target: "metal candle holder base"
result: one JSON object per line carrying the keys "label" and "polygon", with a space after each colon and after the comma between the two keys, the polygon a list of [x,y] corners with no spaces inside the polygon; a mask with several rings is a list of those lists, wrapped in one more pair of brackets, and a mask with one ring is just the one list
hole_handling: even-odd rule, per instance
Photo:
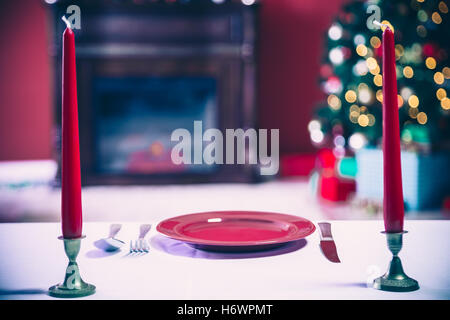
{"label": "metal candle holder base", "polygon": [[393,255],[388,271],[383,276],[378,278],[374,280],[373,287],[378,290],[398,292],[405,292],[414,291],[419,289],[419,285],[417,281],[407,276],[404,272],[401,261],[398,255],[402,248],[402,244],[403,234],[408,232],[406,231],[397,233],[393,233],[381,232],[386,234],[387,244],[389,249]]}
{"label": "metal candle holder base", "polygon": [[49,295],[54,297],[67,298],[84,297],[95,293],[96,286],[84,282],[81,278],[78,265],[76,261],[77,256],[80,250],[81,240],[85,237],[73,239],[66,239],[62,237],[57,238],[64,241],[64,248],[66,255],[69,259],[69,263],[66,269],[66,272],[64,282],[61,284],[56,285],[49,288]]}

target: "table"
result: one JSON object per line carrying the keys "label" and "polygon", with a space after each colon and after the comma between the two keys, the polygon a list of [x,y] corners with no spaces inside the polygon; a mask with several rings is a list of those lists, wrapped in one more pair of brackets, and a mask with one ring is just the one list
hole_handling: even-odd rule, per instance
{"label": "table", "polygon": [[[85,223],[84,232],[87,237],[83,242],[78,261],[83,279],[97,286],[97,293],[83,299],[317,299],[450,299],[450,238],[450,221],[405,221],[405,228],[410,232],[404,236],[404,247],[400,254],[406,273],[420,282],[421,290],[408,293],[395,293],[378,291],[367,286],[368,282],[385,271],[391,257],[385,242],[385,236],[380,233],[383,226],[382,221],[331,221],[336,243],[342,264],[332,264],[324,258],[319,249],[319,235],[317,231],[305,240],[286,247],[263,253],[231,254],[209,253],[193,249],[188,245],[160,236],[153,227],[146,239],[150,239],[151,251],[148,255],[127,256],[127,245],[121,252],[110,254],[99,251],[92,242],[107,235],[110,223],[102,222]],[[0,223],[0,299],[55,299],[45,294],[48,287],[62,281],[67,262],[63,249],[63,242],[56,239],[60,234],[60,225],[56,223]],[[125,223],[117,238],[128,242],[137,238],[140,223]]]}

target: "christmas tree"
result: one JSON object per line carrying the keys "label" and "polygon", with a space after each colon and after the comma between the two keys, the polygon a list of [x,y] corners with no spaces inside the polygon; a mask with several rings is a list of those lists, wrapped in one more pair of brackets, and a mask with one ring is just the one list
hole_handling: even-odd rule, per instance
{"label": "christmas tree", "polygon": [[448,7],[445,1],[420,0],[381,1],[354,1],[346,5],[328,30],[326,41],[328,49],[324,57],[320,70],[320,85],[328,97],[319,107],[309,125],[311,140],[315,145],[332,147],[336,156],[342,157],[349,148],[355,150],[367,145],[376,146],[381,143],[382,125],[382,71],[381,30],[368,28],[367,21],[371,13],[367,13],[367,7],[375,5],[381,10],[381,22],[392,26],[395,33],[400,127],[403,146],[412,149],[429,150],[450,149],[450,100],[448,94],[450,71],[448,61],[450,30]]}

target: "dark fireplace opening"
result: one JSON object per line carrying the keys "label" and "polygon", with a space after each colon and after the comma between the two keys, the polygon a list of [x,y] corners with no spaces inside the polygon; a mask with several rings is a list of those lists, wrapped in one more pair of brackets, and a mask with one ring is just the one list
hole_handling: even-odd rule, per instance
{"label": "dark fireplace opening", "polygon": [[97,125],[95,135],[96,153],[96,170],[102,174],[118,174],[122,173],[139,174],[169,173],[182,172],[209,173],[214,170],[214,166],[204,164],[196,165],[190,164],[174,165],[171,159],[171,150],[174,144],[170,139],[172,132],[179,128],[184,128],[190,131],[193,137],[193,121],[202,121],[204,129],[219,127],[218,118],[216,79],[208,77],[100,77],[94,80],[93,103],[95,107],[94,120]]}

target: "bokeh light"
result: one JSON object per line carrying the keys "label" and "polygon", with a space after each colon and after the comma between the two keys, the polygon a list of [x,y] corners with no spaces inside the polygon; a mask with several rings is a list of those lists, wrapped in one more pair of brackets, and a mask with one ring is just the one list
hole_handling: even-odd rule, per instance
{"label": "bokeh light", "polygon": [[420,26],[417,26],[416,30],[417,34],[421,37],[425,37],[427,36],[427,32],[426,28],[422,25],[418,25]]}
{"label": "bokeh light", "polygon": [[446,97],[445,99],[444,97],[441,101],[441,107],[445,110],[450,110],[450,99]]}
{"label": "bokeh light", "polygon": [[350,136],[349,140],[349,144],[352,149],[357,150],[362,148],[367,144],[367,140],[365,136],[361,133],[359,133],[357,132]]}
{"label": "bokeh light", "polygon": [[444,77],[443,73],[439,72],[436,72],[433,77],[435,82],[438,84],[443,84],[444,80]]}
{"label": "bokeh light", "polygon": [[436,65],[436,60],[432,57],[428,57],[425,62],[426,65],[428,69],[435,69]]}
{"label": "bokeh light", "polygon": [[338,24],[333,24],[328,31],[328,36],[329,34],[330,39],[335,40],[335,41],[340,39],[342,36],[342,27]]}
{"label": "bokeh light", "polygon": [[414,119],[417,117],[418,112],[419,112],[417,108],[410,108],[408,112],[409,116]]}
{"label": "bokeh light", "polygon": [[450,68],[448,67],[444,67],[442,71],[443,75],[444,75],[445,79],[449,79],[450,77]]}
{"label": "bokeh light", "polygon": [[436,96],[438,100],[442,100],[447,97],[447,94],[445,89],[441,88],[439,88],[436,92]]}
{"label": "bokeh light", "polygon": [[332,63],[336,65],[342,64],[342,63],[344,60],[344,54],[341,48],[333,48],[329,53],[329,58]]}
{"label": "bokeh light", "polygon": [[345,94],[345,98],[347,102],[351,103],[355,102],[357,98],[356,93],[356,92],[352,90],[348,90]]}
{"label": "bokeh light", "polygon": [[373,81],[375,85],[381,87],[382,85],[382,76],[380,74],[376,74],[378,75],[375,75]]}
{"label": "bokeh light", "polygon": [[438,6],[439,10],[443,13],[448,13],[448,8],[444,1],[441,1]]}
{"label": "bokeh light", "polygon": [[377,90],[376,94],[376,98],[379,102],[383,102],[383,94],[381,89]]}
{"label": "bokeh light", "polygon": [[427,123],[428,118],[425,112],[419,112],[417,115],[417,119],[418,123],[423,125]]}
{"label": "bokeh light", "polygon": [[419,105],[419,98],[415,95],[411,95],[408,100],[408,103],[411,108],[417,108]]}
{"label": "bokeh light", "polygon": [[356,51],[358,55],[363,56],[367,55],[367,48],[364,44],[360,44],[356,47]]}
{"label": "bokeh light", "polygon": [[370,57],[366,60],[367,66],[369,69],[370,70],[375,69],[378,65],[378,64],[375,58],[371,57]]}
{"label": "bokeh light", "polygon": [[398,103],[398,108],[401,108],[403,105],[404,101],[401,95],[397,95]]}
{"label": "bokeh light", "polygon": [[406,66],[403,70],[403,75],[407,78],[412,78],[414,76],[414,72],[412,68],[410,66]]}
{"label": "bokeh light", "polygon": [[432,15],[432,21],[436,24],[440,24],[442,22],[442,18],[438,12],[434,12]]}
{"label": "bokeh light", "polygon": [[335,110],[339,110],[341,107],[341,102],[339,98],[335,95],[331,94],[333,95],[329,95],[327,100],[328,104],[329,105],[331,109]]}
{"label": "bokeh light", "polygon": [[358,117],[358,124],[363,127],[364,127],[368,126],[369,122],[369,119],[367,115],[363,114]]}
{"label": "bokeh light", "polygon": [[381,45],[381,41],[377,36],[373,36],[372,38],[371,36],[370,43],[373,48],[379,48]]}

